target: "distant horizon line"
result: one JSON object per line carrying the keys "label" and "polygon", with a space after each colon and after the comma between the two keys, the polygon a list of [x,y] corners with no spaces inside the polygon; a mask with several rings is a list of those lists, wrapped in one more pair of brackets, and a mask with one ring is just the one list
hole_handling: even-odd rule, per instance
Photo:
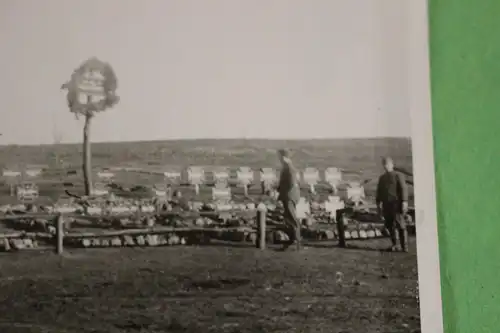
{"label": "distant horizon line", "polygon": [[[187,141],[193,142],[194,141],[236,141],[234,140],[243,141],[291,141],[295,142],[300,141],[323,141],[346,140],[376,140],[399,139],[411,140],[411,136],[374,136],[372,137],[335,137],[313,138],[261,138],[257,137],[247,138],[242,137],[226,138],[177,138],[163,139],[141,140],[110,141],[91,141],[91,144],[136,143],[172,142]],[[66,142],[31,144],[18,144],[14,143],[4,144],[0,144],[0,147],[7,147],[11,146],[18,147],[54,146],[57,145],[74,145],[83,144],[83,141],[74,141],[70,142]]]}

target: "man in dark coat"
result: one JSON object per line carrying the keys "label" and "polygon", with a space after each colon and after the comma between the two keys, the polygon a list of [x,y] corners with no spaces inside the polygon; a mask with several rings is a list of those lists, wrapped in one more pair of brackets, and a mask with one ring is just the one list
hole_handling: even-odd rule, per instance
{"label": "man in dark coat", "polygon": [[279,158],[282,166],[277,190],[278,192],[278,200],[282,202],[284,209],[284,220],[290,232],[289,233],[290,242],[288,246],[295,243],[298,251],[300,248],[301,235],[300,234],[301,224],[296,214],[296,206],[300,198],[300,189],[296,177],[296,170],[293,165],[288,150],[282,149],[278,151]]}
{"label": "man in dark coat", "polygon": [[[406,252],[408,251],[408,234],[406,229],[406,225],[404,217],[408,209],[408,192],[405,177],[401,173],[394,171],[394,164],[392,158],[386,156],[382,161],[385,173],[379,177],[376,195],[376,202],[379,214],[384,218],[386,227],[389,231],[392,244],[391,251],[397,251],[400,249]],[[398,235],[400,243],[398,248]]]}

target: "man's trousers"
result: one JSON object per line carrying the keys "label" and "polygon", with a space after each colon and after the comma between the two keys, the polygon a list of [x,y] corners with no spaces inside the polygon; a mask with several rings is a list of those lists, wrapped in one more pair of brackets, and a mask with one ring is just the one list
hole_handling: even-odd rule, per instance
{"label": "man's trousers", "polygon": [[406,221],[405,221],[401,203],[397,202],[389,202],[387,203],[383,203],[382,208],[385,221],[385,225],[389,232],[391,240],[393,246],[397,246],[398,238],[402,249],[407,250],[408,248],[408,235],[406,227]]}
{"label": "man's trousers", "polygon": [[287,227],[287,233],[289,237],[291,243],[295,241],[300,242],[301,238],[301,223],[296,214],[296,203],[291,200],[285,200],[287,201],[282,201],[284,209],[284,221]]}

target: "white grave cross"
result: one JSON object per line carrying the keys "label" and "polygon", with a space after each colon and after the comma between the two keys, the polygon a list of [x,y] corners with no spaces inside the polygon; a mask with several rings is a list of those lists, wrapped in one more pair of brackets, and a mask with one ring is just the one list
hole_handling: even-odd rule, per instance
{"label": "white grave cross", "polygon": [[187,168],[187,180],[189,184],[194,186],[196,195],[199,195],[199,186],[204,183],[205,179],[205,172],[203,168],[195,166],[191,166]]}
{"label": "white grave cross", "polygon": [[214,170],[213,173],[213,179],[215,184],[219,183],[224,184],[222,183],[228,184],[229,180],[229,174],[228,170],[224,168],[225,169]]}
{"label": "white grave cross", "polygon": [[13,196],[15,195],[15,188],[16,184],[19,184],[21,177],[21,173],[20,171],[8,170],[3,170],[2,175],[5,179],[7,184],[9,184],[10,188],[10,195]]}
{"label": "white grave cross", "polygon": [[[175,171],[165,171],[163,175],[164,175],[164,193],[160,196],[164,196],[169,200],[171,199],[173,194],[172,191],[172,186],[175,184],[179,184],[181,179],[181,172]],[[160,194],[159,191],[158,194]]]}
{"label": "white grave cross", "polygon": [[363,187],[362,187],[360,183],[354,182],[352,182],[348,184],[346,194],[348,203],[349,202],[351,202],[356,204],[363,200],[365,197],[365,192]]}
{"label": "white grave cross", "polygon": [[345,207],[344,203],[339,196],[329,196],[326,202],[325,203],[325,210],[326,212],[330,213],[330,217],[336,218],[336,214],[338,210],[346,208]]}
{"label": "white grave cross", "polygon": [[254,174],[252,169],[248,167],[240,167],[236,172],[237,179],[238,183],[242,185],[244,189],[244,192],[245,196],[248,196],[248,187],[254,180]]}
{"label": "white grave cross", "polygon": [[309,186],[311,194],[316,194],[316,191],[315,186],[319,181],[319,170],[316,168],[307,167],[303,172],[303,181]]}
{"label": "white grave cross", "polygon": [[227,185],[227,183],[221,182],[217,182],[213,188],[212,189],[212,200],[221,203],[228,203],[231,199],[231,190]]}
{"label": "white grave cross", "polygon": [[333,189],[335,194],[337,191],[337,187],[342,180],[342,174],[340,169],[335,167],[330,167],[325,170],[325,182],[329,184]]}
{"label": "white grave cross", "polygon": [[260,171],[260,180],[262,188],[262,193],[265,194],[266,190],[267,192],[268,187],[276,183],[277,179],[276,171],[272,168],[261,168]]}

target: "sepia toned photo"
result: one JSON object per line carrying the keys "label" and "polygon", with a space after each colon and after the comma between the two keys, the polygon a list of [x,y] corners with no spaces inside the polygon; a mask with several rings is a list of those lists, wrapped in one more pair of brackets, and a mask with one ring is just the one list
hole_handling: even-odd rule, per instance
{"label": "sepia toned photo", "polygon": [[358,0],[273,1],[187,0],[110,1],[6,0],[0,4],[3,77],[1,81],[0,166],[0,332],[314,332],[343,333],[442,332],[428,75],[426,1]]}

